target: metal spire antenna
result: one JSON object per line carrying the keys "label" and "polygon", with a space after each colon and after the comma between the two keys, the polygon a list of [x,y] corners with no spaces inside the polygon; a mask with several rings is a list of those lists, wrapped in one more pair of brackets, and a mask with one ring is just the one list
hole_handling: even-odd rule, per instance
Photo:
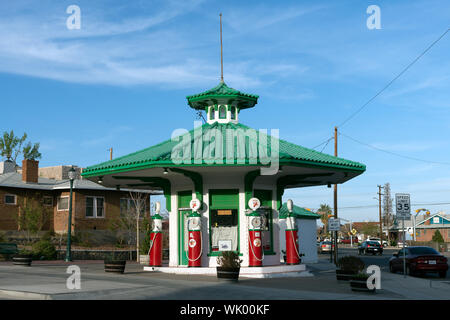
{"label": "metal spire antenna", "polygon": [[222,13],[220,13],[220,38],[221,54],[221,82],[224,82],[223,75],[223,53],[222,36]]}

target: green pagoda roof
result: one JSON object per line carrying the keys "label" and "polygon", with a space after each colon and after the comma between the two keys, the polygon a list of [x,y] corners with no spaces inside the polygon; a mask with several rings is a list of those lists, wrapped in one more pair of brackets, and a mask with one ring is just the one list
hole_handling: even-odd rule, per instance
{"label": "green pagoda roof", "polygon": [[[320,215],[311,211],[311,210],[294,205],[292,213],[295,217],[295,218],[304,219],[319,219]],[[287,203],[284,203],[281,208],[279,212],[279,217],[280,219],[284,219],[288,217],[289,212],[287,208]]]}
{"label": "green pagoda roof", "polygon": [[[108,174],[158,167],[192,167],[199,166],[203,167],[212,166],[266,166],[267,163],[262,164],[258,156],[255,162],[251,162],[248,158],[248,151],[251,144],[259,150],[259,139],[250,135],[246,135],[246,130],[253,130],[258,133],[259,132],[242,124],[226,123],[215,123],[211,124],[205,124],[198,128],[194,129],[178,137],[181,139],[168,140],[156,145],[112,160],[88,167],[83,171],[82,176],[100,176]],[[279,139],[279,165],[310,166],[326,169],[329,168],[354,172],[358,174],[364,172],[366,168],[364,164],[336,157],[297,145]],[[223,146],[222,163],[215,158],[215,163],[212,163],[206,159],[201,159],[200,163],[194,160],[194,148],[195,142],[201,137],[203,141],[203,150],[209,146],[211,138],[215,136],[218,132],[222,133],[223,141]],[[244,162],[238,162],[238,152],[235,144],[234,157],[231,163],[227,157],[226,147],[227,145],[227,135],[231,133],[237,138],[235,142],[242,138],[245,143],[245,157]],[[191,144],[191,160],[189,164],[178,164],[172,161],[172,153],[175,147],[182,149],[180,140]],[[272,139],[278,139],[267,135],[267,144],[269,147],[267,152],[269,157],[271,153]],[[198,135],[199,129],[203,134]]]}
{"label": "green pagoda roof", "polygon": [[203,110],[206,106],[219,103],[230,104],[236,102],[237,107],[241,109],[250,108],[256,104],[259,97],[258,95],[248,94],[232,88],[228,87],[222,80],[217,86],[211,89],[199,94],[191,95],[186,97],[188,101],[189,106],[195,109],[199,109]]}

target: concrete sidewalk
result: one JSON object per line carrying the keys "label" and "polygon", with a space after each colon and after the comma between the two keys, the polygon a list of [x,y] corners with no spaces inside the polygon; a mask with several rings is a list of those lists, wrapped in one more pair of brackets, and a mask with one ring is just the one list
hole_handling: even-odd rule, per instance
{"label": "concrete sidewalk", "polygon": [[[307,269],[315,276],[311,277],[263,279],[240,278],[239,283],[229,283],[218,280],[216,276],[191,276],[144,272],[141,265],[128,261],[124,275],[104,273],[103,261],[76,261],[69,264],[62,261],[50,262],[33,262],[32,268],[16,266],[11,263],[0,263],[0,299],[110,299],[195,300],[240,300],[257,299],[266,300],[337,299],[367,300],[392,299],[450,299],[450,284],[435,281],[430,285],[430,281],[426,279],[406,277],[399,274],[382,273],[381,290],[374,294],[353,292],[348,283],[336,280],[334,265],[322,260],[315,264],[308,264]],[[70,275],[66,271],[70,264],[77,265],[81,268],[81,290],[71,290],[67,288],[66,282]]]}

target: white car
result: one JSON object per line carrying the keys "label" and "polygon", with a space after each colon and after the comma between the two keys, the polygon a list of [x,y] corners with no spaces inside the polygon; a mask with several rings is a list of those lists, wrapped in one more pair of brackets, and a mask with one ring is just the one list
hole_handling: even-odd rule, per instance
{"label": "white car", "polygon": [[[373,237],[369,237],[367,241],[376,241],[381,244],[381,239],[379,238]],[[388,244],[386,240],[383,240],[382,246],[384,247],[388,246]]]}

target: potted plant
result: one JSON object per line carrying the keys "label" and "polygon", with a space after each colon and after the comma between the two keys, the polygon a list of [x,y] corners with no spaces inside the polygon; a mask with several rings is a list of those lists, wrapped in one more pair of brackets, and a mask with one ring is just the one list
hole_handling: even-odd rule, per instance
{"label": "potted plant", "polygon": [[351,278],[350,281],[350,286],[352,291],[368,292],[372,292],[373,294],[376,290],[374,285],[372,289],[368,289],[367,281],[369,277],[369,275],[361,272]]}
{"label": "potted plant", "polygon": [[13,256],[13,264],[16,265],[27,266],[31,266],[31,265],[33,258],[32,252],[28,250],[25,249],[21,249],[17,255]]}
{"label": "potted plant", "polygon": [[230,281],[238,281],[240,269],[240,266],[242,262],[239,258],[238,252],[230,251],[224,251],[217,259],[217,277],[220,279]]}
{"label": "potted plant", "polygon": [[348,281],[349,280],[363,270],[365,266],[364,262],[359,258],[355,256],[345,256],[339,259],[338,259],[337,263],[338,269],[336,270],[336,274],[337,280],[344,280]]}
{"label": "potted plant", "polygon": [[118,258],[116,255],[116,251],[114,250],[113,252],[104,259],[104,266],[105,272],[118,273],[123,274],[125,269],[126,264],[126,260],[124,259]]}

